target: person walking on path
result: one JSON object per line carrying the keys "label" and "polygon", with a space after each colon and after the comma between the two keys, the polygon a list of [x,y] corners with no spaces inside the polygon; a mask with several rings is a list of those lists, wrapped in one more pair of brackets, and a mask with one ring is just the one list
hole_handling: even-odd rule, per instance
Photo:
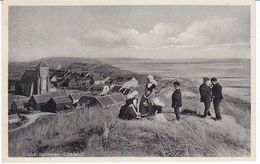
{"label": "person walking on path", "polygon": [[211,116],[211,114],[209,110],[210,109],[211,101],[211,95],[212,91],[211,90],[209,82],[210,84],[210,82],[208,77],[204,77],[203,80],[203,84],[201,84],[199,88],[200,96],[201,97],[200,101],[204,103],[204,107],[205,107],[203,116],[202,117],[204,118],[208,116]]}
{"label": "person walking on path", "polygon": [[180,87],[180,84],[177,80],[175,83],[174,81],[174,86],[175,90],[172,95],[172,107],[174,108],[175,116],[176,114],[176,119],[179,120],[180,118],[179,108],[182,107],[182,99]]}
{"label": "person walking on path", "polygon": [[215,120],[220,120],[222,119],[220,111],[220,105],[222,101],[223,97],[222,92],[222,87],[217,80],[217,78],[211,78],[212,86],[213,84],[212,91],[212,96],[214,108],[215,113],[216,117]]}

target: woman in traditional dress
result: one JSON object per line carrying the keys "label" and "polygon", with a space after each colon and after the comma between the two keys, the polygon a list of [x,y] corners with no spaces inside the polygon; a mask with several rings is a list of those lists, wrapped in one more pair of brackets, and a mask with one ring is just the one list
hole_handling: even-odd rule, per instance
{"label": "woman in traditional dress", "polygon": [[151,111],[153,106],[152,103],[152,101],[155,97],[155,91],[156,91],[155,89],[157,85],[157,82],[155,81],[153,76],[152,75],[148,75],[147,80],[148,81],[145,87],[145,91],[144,94],[141,99],[139,107],[140,112],[142,117],[144,117],[148,115],[149,115],[149,111]]}
{"label": "woman in traditional dress", "polygon": [[127,95],[126,105],[125,103],[125,105],[121,107],[119,115],[119,118],[130,120],[132,119],[136,119],[140,118],[140,115],[138,107],[138,93],[137,91],[133,91],[133,92]]}

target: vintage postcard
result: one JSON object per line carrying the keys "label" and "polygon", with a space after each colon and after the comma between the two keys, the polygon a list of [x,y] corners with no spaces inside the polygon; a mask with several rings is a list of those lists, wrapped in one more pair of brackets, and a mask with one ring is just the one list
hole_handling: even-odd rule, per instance
{"label": "vintage postcard", "polygon": [[3,5],[3,94],[3,156],[5,162],[84,161],[233,161],[255,160],[255,4],[254,0],[210,0],[206,2],[201,0],[131,1],[114,0],[108,1],[56,0],[52,1],[34,0],[4,0]]}

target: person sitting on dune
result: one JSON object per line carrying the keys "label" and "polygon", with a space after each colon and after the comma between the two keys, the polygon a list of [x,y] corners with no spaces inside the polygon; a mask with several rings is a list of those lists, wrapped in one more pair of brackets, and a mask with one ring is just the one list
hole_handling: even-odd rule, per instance
{"label": "person sitting on dune", "polygon": [[140,110],[141,115],[143,116],[147,116],[149,113],[149,108],[151,111],[152,105],[152,101],[155,97],[155,91],[156,91],[155,89],[157,85],[157,82],[155,81],[153,76],[152,75],[148,75],[147,79],[148,81],[145,87],[145,91],[144,94],[141,99],[139,108]]}
{"label": "person sitting on dune", "polygon": [[121,107],[119,115],[119,118],[124,119],[130,120],[132,119],[136,119],[140,118],[140,115],[138,107],[138,92],[136,91],[134,91],[127,95],[126,105],[125,103],[125,105]]}

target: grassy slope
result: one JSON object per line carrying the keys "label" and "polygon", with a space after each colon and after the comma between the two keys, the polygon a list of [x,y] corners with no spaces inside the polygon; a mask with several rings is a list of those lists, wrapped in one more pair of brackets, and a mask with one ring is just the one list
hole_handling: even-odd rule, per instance
{"label": "grassy slope", "polygon": [[80,153],[85,156],[248,156],[250,153],[250,105],[241,100],[226,96],[222,106],[223,120],[220,122],[216,122],[209,118],[203,119],[196,116],[196,113],[203,113],[203,107],[199,100],[197,85],[187,79],[183,79],[182,83],[183,101],[182,121],[178,122],[172,121],[174,114],[170,106],[171,101],[170,98],[172,92],[169,87],[170,83],[166,84],[164,81],[159,82],[161,91],[158,95],[166,104],[163,115],[159,115],[149,120],[137,120],[129,121],[121,120],[117,118],[120,106],[107,109],[79,109],[73,113],[50,116],[44,116],[24,130],[9,133],[9,156],[25,156],[32,155],[39,156],[43,153],[57,154],[62,157],[66,153]]}

